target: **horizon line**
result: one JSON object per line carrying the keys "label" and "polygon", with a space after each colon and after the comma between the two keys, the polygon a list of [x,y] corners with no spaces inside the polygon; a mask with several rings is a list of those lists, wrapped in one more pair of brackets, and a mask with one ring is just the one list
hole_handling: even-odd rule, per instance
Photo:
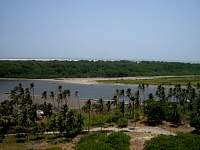
{"label": "horizon line", "polygon": [[115,58],[0,58],[0,61],[6,60],[11,61],[32,61],[30,60],[37,61],[79,61],[83,60],[92,61],[127,61],[138,62],[138,63],[143,61],[154,62],[173,62],[186,63],[199,64],[200,62],[200,61],[194,60],[195,61],[179,60],[169,60],[159,59],[161,60],[157,59],[158,60],[152,59],[131,59],[121,58],[123,59]]}

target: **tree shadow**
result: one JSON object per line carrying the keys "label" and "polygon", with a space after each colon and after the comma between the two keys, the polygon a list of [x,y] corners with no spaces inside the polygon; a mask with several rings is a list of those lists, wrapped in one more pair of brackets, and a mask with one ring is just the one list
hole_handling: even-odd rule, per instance
{"label": "tree shadow", "polygon": [[190,132],[193,134],[195,134],[200,135],[200,130],[196,130],[196,129]]}

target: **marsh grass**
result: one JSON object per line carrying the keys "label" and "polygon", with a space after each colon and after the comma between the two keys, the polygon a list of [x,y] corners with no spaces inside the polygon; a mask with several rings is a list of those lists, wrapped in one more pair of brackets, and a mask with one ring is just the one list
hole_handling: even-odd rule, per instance
{"label": "marsh grass", "polygon": [[200,83],[200,76],[196,75],[194,76],[186,76],[168,77],[164,77],[149,79],[126,79],[110,80],[97,80],[97,82],[102,83],[108,83],[125,84],[140,84],[142,83],[152,85],[161,85],[159,84],[166,85],[176,85],[178,84],[183,85],[187,85],[190,81],[192,85],[197,85],[197,83]]}

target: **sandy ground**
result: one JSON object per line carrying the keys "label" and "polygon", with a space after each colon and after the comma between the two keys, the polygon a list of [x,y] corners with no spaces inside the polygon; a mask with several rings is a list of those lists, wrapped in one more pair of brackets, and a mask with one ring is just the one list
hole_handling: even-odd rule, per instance
{"label": "sandy ground", "polygon": [[[72,109],[79,109],[79,105],[80,103],[80,108],[84,105],[86,104],[87,100],[88,99],[80,99],[80,100],[72,96],[69,96],[71,97],[62,100],[62,105],[67,104],[68,104],[68,106]],[[35,95],[33,102],[35,104],[43,104],[44,102],[51,103],[54,108],[58,108],[58,103],[56,98],[56,96],[54,100],[48,97],[46,100],[42,99],[41,95]],[[7,94],[0,94],[0,102],[4,100],[8,100],[9,99],[9,95]],[[91,100],[92,104],[93,103],[97,102],[95,100]],[[60,108],[61,104],[61,102],[59,105]]]}

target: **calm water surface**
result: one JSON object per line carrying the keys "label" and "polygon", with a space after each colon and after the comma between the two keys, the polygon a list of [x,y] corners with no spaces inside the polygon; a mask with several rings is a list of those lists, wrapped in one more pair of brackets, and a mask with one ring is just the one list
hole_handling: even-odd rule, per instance
{"label": "calm water surface", "polygon": [[[5,93],[7,93],[20,83],[22,83],[22,86],[25,87],[29,88],[31,82],[32,83],[33,82],[35,86],[35,94],[37,95],[41,95],[42,92],[46,90],[48,94],[49,95],[51,91],[58,92],[58,86],[61,85],[63,90],[68,89],[70,90],[73,95],[76,92],[74,91],[79,91],[79,94],[81,98],[94,98],[98,99],[101,98],[108,99],[112,99],[112,98],[114,94],[117,89],[125,89],[131,88],[134,93],[137,89],[138,91],[138,85],[122,85],[102,84],[98,84],[90,85],[82,84],[78,84],[64,83],[60,81],[56,81],[38,80],[0,80],[0,95],[2,95]],[[147,87],[144,93],[145,97],[148,97],[149,93],[151,93],[155,94],[155,93],[157,86],[153,86],[151,85]],[[142,95],[144,94],[142,93],[141,93]]]}

